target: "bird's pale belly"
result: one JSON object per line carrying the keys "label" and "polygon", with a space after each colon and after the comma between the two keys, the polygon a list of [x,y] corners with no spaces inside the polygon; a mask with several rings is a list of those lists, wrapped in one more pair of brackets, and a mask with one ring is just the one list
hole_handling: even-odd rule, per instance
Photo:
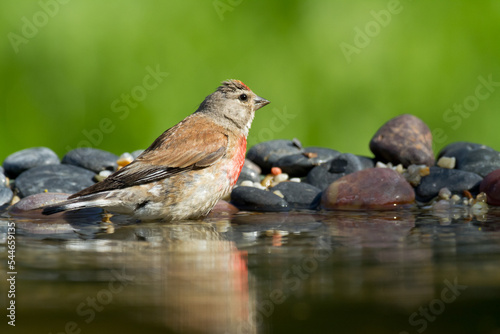
{"label": "bird's pale belly", "polygon": [[203,170],[186,173],[182,173],[161,181],[145,184],[139,187],[138,192],[132,192],[125,190],[121,190],[121,199],[119,207],[109,208],[110,211],[121,213],[131,214],[140,219],[155,219],[178,220],[199,218],[208,214],[218,201],[232,189],[231,183],[225,168],[217,169],[217,164]]}

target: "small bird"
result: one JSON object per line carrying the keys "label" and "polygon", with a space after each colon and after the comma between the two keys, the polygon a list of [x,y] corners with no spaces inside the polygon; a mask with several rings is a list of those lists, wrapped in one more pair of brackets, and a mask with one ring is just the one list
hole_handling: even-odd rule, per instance
{"label": "small bird", "polygon": [[207,215],[219,200],[229,192],[236,183],[245,160],[248,133],[256,111],[271,102],[253,93],[243,82],[236,80],[229,80],[223,82],[214,93],[206,97],[195,112],[162,134],[140,155],[131,163],[99,182],[68,197],[68,200],[44,207],[42,213],[48,215],[63,211],[94,207],[100,207],[112,212],[131,215],[139,219],[154,219],[173,220],[196,219]]}

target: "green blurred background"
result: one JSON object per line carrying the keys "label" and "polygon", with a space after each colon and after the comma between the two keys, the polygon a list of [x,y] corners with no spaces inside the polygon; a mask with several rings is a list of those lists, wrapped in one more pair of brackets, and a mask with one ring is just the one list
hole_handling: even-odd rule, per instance
{"label": "green blurred background", "polygon": [[[61,0],[21,1],[7,0],[0,3],[0,34],[2,38],[0,57],[0,162],[9,154],[28,147],[45,146],[52,148],[62,157],[69,149],[82,145],[88,145],[118,154],[147,147],[157,136],[195,110],[204,97],[214,91],[221,81],[230,78],[241,79],[258,94],[270,100],[272,104],[258,111],[250,133],[249,144],[271,139],[298,137],[305,146],[323,146],[359,154],[369,154],[368,143],[375,131],[390,118],[403,113],[411,113],[423,119],[435,133],[435,151],[453,141],[464,140],[482,143],[500,149],[497,130],[500,125],[500,86],[481,87],[480,76],[500,83],[500,1],[409,1],[305,1],[231,0],[133,1]],[[448,108],[466,102],[470,111],[461,114]],[[147,74],[155,70],[163,73],[156,84]],[[128,106],[120,99],[126,95],[132,96]],[[481,99],[475,98],[478,89]]]}

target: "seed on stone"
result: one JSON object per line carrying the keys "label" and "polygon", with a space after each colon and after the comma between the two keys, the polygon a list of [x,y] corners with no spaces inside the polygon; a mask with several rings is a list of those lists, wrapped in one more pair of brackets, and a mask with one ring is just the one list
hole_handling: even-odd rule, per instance
{"label": "seed on stone", "polygon": [[284,198],[284,195],[280,192],[282,191],[276,190],[274,191],[273,192],[273,193],[282,198]]}
{"label": "seed on stone", "polygon": [[313,152],[303,152],[305,153],[301,153],[306,157],[309,158],[309,159],[318,157],[318,154]]}
{"label": "seed on stone", "polygon": [[468,199],[473,199],[473,197],[471,193],[467,190],[464,190],[463,192],[464,196]]}

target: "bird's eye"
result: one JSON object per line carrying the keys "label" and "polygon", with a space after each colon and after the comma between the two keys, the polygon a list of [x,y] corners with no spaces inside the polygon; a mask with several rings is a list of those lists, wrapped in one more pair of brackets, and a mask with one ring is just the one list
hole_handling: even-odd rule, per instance
{"label": "bird's eye", "polygon": [[240,100],[243,101],[247,101],[248,97],[246,94],[241,94],[239,97]]}

